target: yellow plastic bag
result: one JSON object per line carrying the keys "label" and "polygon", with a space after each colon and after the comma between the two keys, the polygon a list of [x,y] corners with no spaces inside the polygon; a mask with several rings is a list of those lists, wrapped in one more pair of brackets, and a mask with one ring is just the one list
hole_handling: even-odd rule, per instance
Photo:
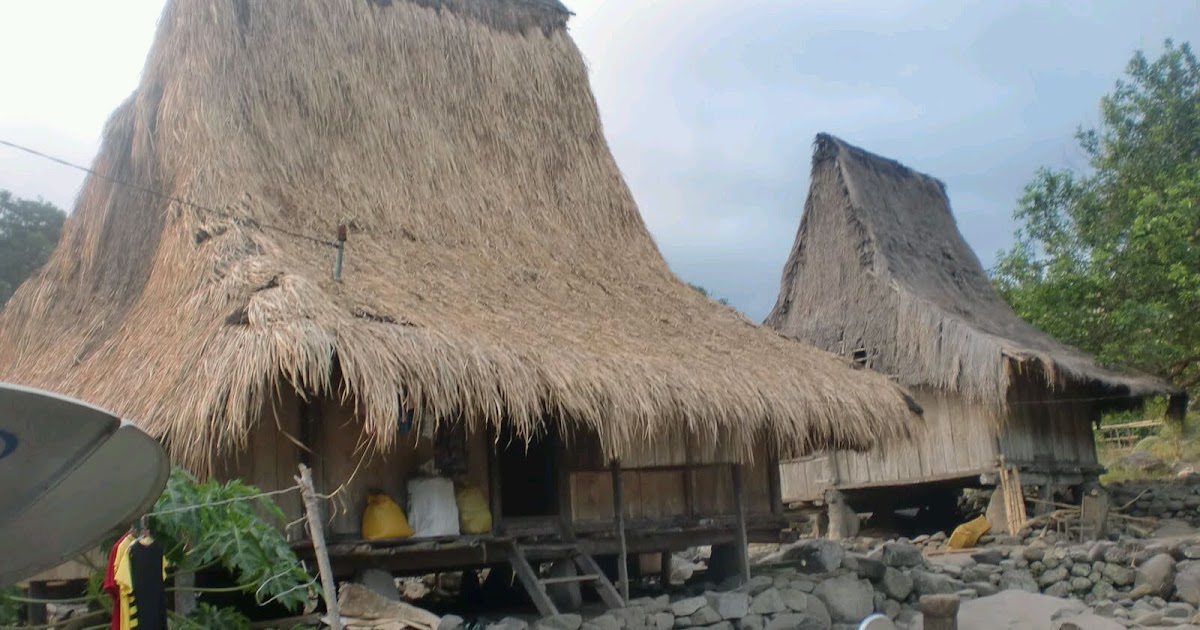
{"label": "yellow plastic bag", "polygon": [[469,485],[464,485],[456,491],[456,499],[459,515],[461,534],[486,534],[492,532],[492,517],[485,498],[483,494],[479,489]]}
{"label": "yellow plastic bag", "polygon": [[382,493],[372,491],[367,498],[367,505],[362,516],[362,535],[365,540],[372,540],[394,538],[405,538],[413,536],[414,531],[410,526],[406,516],[401,507],[387,495]]}
{"label": "yellow plastic bag", "polygon": [[956,528],[950,537],[946,545],[947,549],[965,549],[974,547],[982,535],[991,529],[991,523],[982,515],[975,519],[963,524]]}

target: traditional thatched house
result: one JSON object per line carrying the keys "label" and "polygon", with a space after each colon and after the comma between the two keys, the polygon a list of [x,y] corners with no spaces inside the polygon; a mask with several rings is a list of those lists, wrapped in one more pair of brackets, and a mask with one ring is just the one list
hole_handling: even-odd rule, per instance
{"label": "traditional thatched house", "polygon": [[[0,377],[64,392],[124,413],[164,440],[176,461],[202,474],[244,478],[266,489],[290,487],[298,462],[310,461],[320,490],[342,489],[332,524],[333,539],[356,539],[365,493],[372,486],[402,498],[406,482],[435,451],[459,452],[442,463],[489,493],[498,534],[598,532],[594,552],[613,552],[614,479],[621,482],[631,551],[735,540],[739,486],[749,513],[779,513],[776,456],[830,448],[868,448],[908,436],[916,408],[907,394],[878,374],[853,372],[834,356],[784,338],[703,297],[674,277],[658,251],[606,145],[582,57],[565,30],[568,13],[555,2],[520,0],[363,0],[332,2],[175,0],[167,6],[139,88],[110,120],[92,177],[86,182],[59,247],[46,267],[18,291],[0,318]],[[486,541],[410,554],[334,544],[335,564],[344,568],[361,559],[397,570],[503,561],[505,549]],[[280,502],[291,517],[301,513],[299,497],[284,494]],[[768,534],[779,525],[765,517],[750,522]]]}
{"label": "traditional thatched house", "polygon": [[783,466],[784,498],[791,501],[818,501],[828,488],[842,489],[878,507],[880,500],[921,498],[915,488],[899,494],[889,489],[899,485],[976,483],[993,479],[1000,457],[1021,468],[1024,483],[1074,485],[1098,474],[1091,424],[1106,410],[1139,404],[1145,396],[1182,394],[1158,379],[1104,369],[1083,353],[1058,342],[1017,317],[991,285],[979,261],[958,232],[942,182],[822,134],[816,140],[811,186],[793,249],[783,271],[780,296],[765,324],[891,377],[911,388],[925,412],[927,430],[914,442],[867,454],[838,451],[817,454]]}

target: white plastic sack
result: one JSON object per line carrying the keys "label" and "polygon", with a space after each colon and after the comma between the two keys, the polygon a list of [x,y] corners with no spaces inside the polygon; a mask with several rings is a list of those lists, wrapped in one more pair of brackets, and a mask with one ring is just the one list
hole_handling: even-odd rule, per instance
{"label": "white plastic sack", "polygon": [[456,536],[460,534],[458,509],[452,480],[438,477],[423,477],[409,480],[407,485],[409,496],[409,508],[408,517],[410,525],[415,531],[414,537]]}

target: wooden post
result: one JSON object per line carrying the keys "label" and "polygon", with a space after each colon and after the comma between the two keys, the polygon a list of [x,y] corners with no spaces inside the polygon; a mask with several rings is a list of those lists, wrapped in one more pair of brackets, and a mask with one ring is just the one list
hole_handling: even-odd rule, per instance
{"label": "wooden post", "polygon": [[743,484],[743,466],[735,463],[732,467],[732,480],[734,504],[736,516],[736,538],[735,542],[738,568],[740,577],[744,585],[749,582],[750,574],[745,498]]}
{"label": "wooden post", "polygon": [[623,500],[623,487],[620,461],[614,460],[611,465],[613,493],[614,514],[619,544],[618,575],[622,599],[627,602],[629,597],[628,554],[627,549]]}
{"label": "wooden post", "polygon": [[770,496],[771,510],[772,514],[778,516],[782,516],[784,511],[782,496],[782,489],[780,467],[780,462],[777,456],[773,455],[768,460],[768,480]]}
{"label": "wooden post", "polygon": [[300,476],[296,478],[300,485],[305,506],[308,526],[316,558],[331,630],[342,630],[342,626],[335,582],[326,546],[317,498],[313,485],[310,468],[303,464],[299,464]]}
{"label": "wooden post", "polygon": [[502,496],[502,485],[499,435],[489,428],[488,435],[493,438],[488,453],[489,501],[493,524],[492,531],[493,535],[500,535],[503,531]]}

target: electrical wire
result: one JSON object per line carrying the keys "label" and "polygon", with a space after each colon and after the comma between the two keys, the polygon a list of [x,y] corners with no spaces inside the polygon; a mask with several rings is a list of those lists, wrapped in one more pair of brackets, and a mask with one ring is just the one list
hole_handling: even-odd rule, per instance
{"label": "electrical wire", "polygon": [[[0,145],[38,157],[91,175],[120,186],[158,197],[171,202],[190,207],[221,217],[229,217],[229,213],[189,201],[129,182],[118,179],[88,167],[80,165],[26,146],[0,138]],[[337,242],[306,235],[260,222],[256,220],[248,218],[240,220],[233,218],[241,224],[255,226],[295,238],[310,241],[318,244],[335,248],[339,246]]]}

